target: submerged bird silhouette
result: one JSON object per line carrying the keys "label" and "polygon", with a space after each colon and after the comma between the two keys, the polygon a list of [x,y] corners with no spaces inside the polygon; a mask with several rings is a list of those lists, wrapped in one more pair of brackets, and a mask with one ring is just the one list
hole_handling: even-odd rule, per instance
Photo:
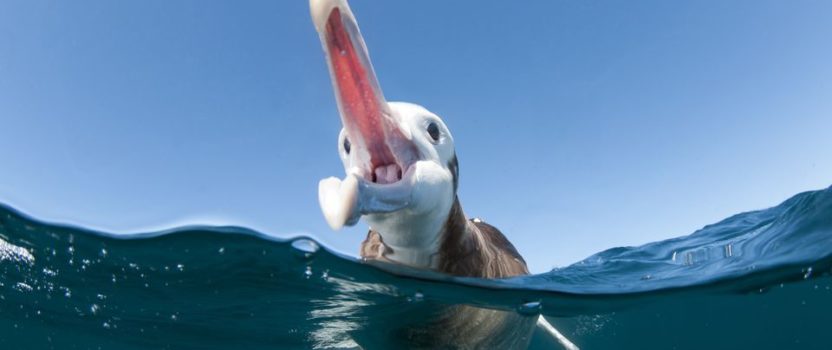
{"label": "submerged bird silhouette", "polygon": [[[332,177],[322,180],[319,185],[319,202],[327,222],[335,230],[355,224],[363,217],[371,228],[359,252],[363,258],[382,260],[459,276],[501,278],[528,274],[526,263],[514,247],[498,229],[477,219],[467,219],[457,196],[459,169],[452,135],[442,119],[421,106],[400,102],[387,102],[381,91],[354,16],[345,0],[310,0],[311,15],[325,51],[343,126],[338,142],[339,152],[346,174],[344,180]],[[428,325],[406,332],[406,337],[415,344],[472,348],[527,348],[535,324],[539,324],[568,348],[576,348],[541,317],[535,318],[511,312],[456,306],[445,311]]]}

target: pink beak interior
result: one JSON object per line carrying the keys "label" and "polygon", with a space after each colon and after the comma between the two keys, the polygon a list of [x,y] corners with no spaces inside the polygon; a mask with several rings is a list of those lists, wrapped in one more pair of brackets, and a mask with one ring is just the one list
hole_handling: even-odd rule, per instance
{"label": "pink beak interior", "polygon": [[325,50],[342,121],[354,152],[358,158],[366,179],[373,182],[390,183],[402,178],[402,174],[414,160],[415,151],[413,145],[403,133],[383,96],[369,58],[367,50],[354,18],[346,1],[311,1],[313,17]]}

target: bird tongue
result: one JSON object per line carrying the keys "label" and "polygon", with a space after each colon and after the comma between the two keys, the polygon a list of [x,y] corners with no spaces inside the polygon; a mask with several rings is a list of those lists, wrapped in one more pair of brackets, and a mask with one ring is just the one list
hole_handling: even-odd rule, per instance
{"label": "bird tongue", "polygon": [[402,179],[402,171],[401,167],[396,164],[390,164],[388,165],[379,166],[374,169],[372,181],[376,183],[383,184],[389,184],[394,183]]}

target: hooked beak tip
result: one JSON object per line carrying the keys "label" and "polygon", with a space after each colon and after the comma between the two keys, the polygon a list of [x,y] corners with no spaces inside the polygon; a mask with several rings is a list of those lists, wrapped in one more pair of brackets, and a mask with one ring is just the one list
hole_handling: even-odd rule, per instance
{"label": "hooked beak tip", "polygon": [[314,26],[319,34],[323,34],[325,30],[327,22],[332,11],[337,8],[344,15],[354,18],[349,6],[345,0],[309,0],[310,12]]}

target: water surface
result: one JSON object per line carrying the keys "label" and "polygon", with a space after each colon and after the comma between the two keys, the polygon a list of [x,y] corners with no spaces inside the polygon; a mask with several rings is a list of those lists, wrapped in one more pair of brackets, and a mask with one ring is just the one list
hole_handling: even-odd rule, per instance
{"label": "water surface", "polygon": [[[687,236],[640,246],[616,248],[601,252],[573,265],[541,274],[504,280],[457,278],[380,263],[369,263],[334,253],[307,237],[280,240],[240,227],[188,227],[162,232],[124,236],[41,222],[0,205],[0,347],[4,349],[106,349],[157,348],[216,349],[354,348],[361,339],[383,339],[360,344],[366,348],[409,345],[405,340],[395,338],[395,328],[424,317],[423,311],[437,305],[464,304],[523,313],[531,318],[542,312],[567,337],[584,349],[640,348],[651,349],[753,348],[758,349],[828,349],[832,344],[827,330],[832,321],[832,285],[829,275],[832,264],[832,188],[799,194],[773,208],[738,214]],[[532,340],[532,348],[552,348],[552,341],[538,330]]]}

